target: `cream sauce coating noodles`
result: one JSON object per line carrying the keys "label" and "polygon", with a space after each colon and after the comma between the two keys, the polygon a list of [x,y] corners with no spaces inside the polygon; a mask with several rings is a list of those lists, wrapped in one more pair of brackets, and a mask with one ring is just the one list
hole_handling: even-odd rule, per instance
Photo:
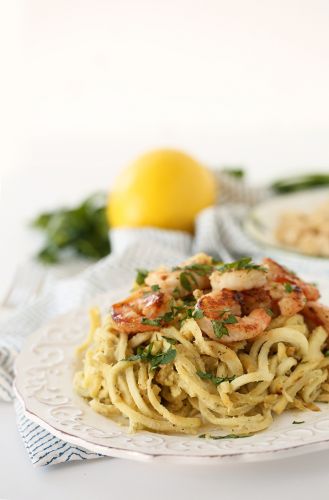
{"label": "cream sauce coating noodles", "polygon": [[143,429],[164,433],[178,433],[197,434],[206,429],[216,429],[239,435],[252,434],[270,426],[274,416],[290,408],[318,410],[316,402],[329,402],[329,388],[328,375],[329,357],[325,357],[322,350],[328,334],[321,325],[310,331],[300,313],[288,318],[280,316],[274,319],[264,333],[251,340],[239,342],[228,346],[204,336],[194,318],[187,319],[180,329],[169,327],[130,336],[116,331],[110,314],[102,320],[98,309],[92,309],[90,313],[91,325],[87,340],[76,350],[83,368],[74,375],[74,388],[89,404],[97,412],[123,425],[128,425],[131,432]]}

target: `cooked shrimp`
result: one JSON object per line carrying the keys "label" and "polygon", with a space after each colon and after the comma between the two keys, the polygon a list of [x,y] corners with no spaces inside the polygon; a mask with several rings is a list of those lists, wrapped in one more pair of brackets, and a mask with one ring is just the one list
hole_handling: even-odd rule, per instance
{"label": "cooked shrimp", "polygon": [[[211,338],[225,344],[253,338],[263,333],[270,323],[271,319],[270,314],[263,309],[257,308],[251,311],[249,315],[241,317],[241,307],[240,302],[242,293],[225,289],[215,291],[205,295],[199,299],[196,305],[196,310],[201,310],[205,316],[197,320],[202,331]],[[216,327],[221,326],[222,332],[221,336],[216,335]]]}
{"label": "cooked shrimp", "polygon": [[183,262],[178,268],[172,271],[166,268],[161,268],[157,270],[150,272],[144,282],[149,286],[158,285],[162,291],[166,293],[183,297],[190,294],[193,290],[198,289],[202,290],[210,287],[209,277],[208,276],[212,270],[212,258],[206,254],[200,253]]}
{"label": "cooked shrimp", "polygon": [[259,269],[241,269],[239,270],[230,270],[222,272],[220,271],[215,271],[211,274],[210,279],[211,285],[213,290],[219,290],[226,289],[238,291],[249,290],[255,288],[259,288],[263,287],[266,283],[266,271]]}
{"label": "cooked shrimp", "polygon": [[235,315],[241,315],[241,307],[238,300],[239,298],[239,293],[234,291],[224,289],[224,290],[209,293],[204,295],[197,301],[196,308],[202,311],[207,318],[212,319],[218,319],[223,317],[223,314],[228,312]]}
{"label": "cooked shrimp", "polygon": [[286,283],[285,284],[273,282],[268,285],[270,295],[273,300],[278,306],[281,314],[286,317],[290,317],[296,314],[302,310],[305,306],[307,300],[303,292],[300,287]]}
{"label": "cooked shrimp", "polygon": [[118,331],[130,334],[133,334],[138,332],[155,331],[159,329],[159,325],[152,325],[143,323],[143,317],[150,320],[155,319],[169,311],[171,298],[170,296],[160,291],[154,292],[147,288],[143,288],[136,291],[126,299],[113,305],[111,315]]}
{"label": "cooked shrimp", "polygon": [[256,288],[248,290],[242,291],[244,292],[239,293],[238,300],[241,306],[242,311],[242,315],[250,315],[251,311],[258,308],[269,309],[273,309],[273,301],[268,291],[263,287],[261,288]]}
{"label": "cooked shrimp", "polygon": [[290,271],[273,260],[269,258],[265,258],[262,263],[268,270],[268,282],[285,283],[289,283],[299,288],[303,293],[307,299],[312,301],[316,300],[321,296],[316,286],[309,283],[303,281]]}
{"label": "cooked shrimp", "polygon": [[303,311],[303,313],[307,319],[309,319],[313,324],[313,326],[323,326],[329,334],[329,308],[321,304],[316,302],[311,301],[308,302]]}

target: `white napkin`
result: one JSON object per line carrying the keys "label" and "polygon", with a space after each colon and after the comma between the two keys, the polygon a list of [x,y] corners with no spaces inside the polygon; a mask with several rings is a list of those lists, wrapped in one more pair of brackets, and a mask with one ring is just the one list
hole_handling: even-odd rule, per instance
{"label": "white napkin", "polygon": [[[263,250],[247,237],[242,228],[241,222],[249,205],[265,194],[247,189],[240,183],[223,176],[221,180],[226,197],[227,204],[207,209],[200,214],[196,222],[196,230],[194,238],[187,233],[146,228],[136,230],[118,229],[111,232],[113,251],[111,255],[89,268],[78,277],[60,281],[52,290],[31,305],[18,311],[7,321],[0,323],[0,399],[10,402],[13,398],[12,384],[14,359],[24,343],[24,339],[48,320],[73,308],[86,304],[99,293],[128,285],[133,281],[136,268],[153,268],[161,264],[172,265],[183,260],[189,255],[202,251],[206,252],[221,260],[229,260],[248,255],[260,260],[263,255]],[[100,456],[60,440],[24,416],[23,411],[18,402],[16,402],[18,428],[33,464],[38,465],[48,465],[79,459],[96,458]],[[310,265],[308,259],[298,258],[298,272],[310,272]],[[296,257],[286,258],[279,257],[290,268],[296,267]],[[329,273],[329,269],[322,266],[318,271]],[[273,258],[277,257],[277,252],[272,252]]]}

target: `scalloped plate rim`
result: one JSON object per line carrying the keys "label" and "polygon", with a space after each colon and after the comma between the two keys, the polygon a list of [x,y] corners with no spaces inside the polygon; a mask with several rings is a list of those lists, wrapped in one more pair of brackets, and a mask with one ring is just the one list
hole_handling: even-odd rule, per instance
{"label": "scalloped plate rim", "polygon": [[170,462],[178,464],[186,463],[190,461],[192,465],[215,465],[219,463],[228,464],[232,464],[236,462],[241,463],[277,460],[279,459],[290,458],[301,455],[329,449],[329,439],[313,443],[306,443],[276,450],[233,453],[235,454],[201,456],[197,455],[179,455],[157,454],[141,452],[114,447],[103,446],[62,431],[49,424],[38,416],[26,409],[23,399],[14,382],[14,390],[15,394],[22,406],[25,416],[51,433],[56,437],[75,446],[80,446],[91,452],[100,454],[105,457],[114,458],[131,459],[145,462],[156,461]]}

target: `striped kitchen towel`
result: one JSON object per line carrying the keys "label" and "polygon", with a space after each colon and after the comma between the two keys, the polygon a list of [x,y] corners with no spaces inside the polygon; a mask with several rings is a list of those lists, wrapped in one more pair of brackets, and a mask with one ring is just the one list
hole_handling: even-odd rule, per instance
{"label": "striped kitchen towel", "polygon": [[[264,196],[264,191],[252,191],[224,176],[221,181],[226,187],[226,204],[204,210],[197,219],[195,236],[177,231],[167,231],[150,228],[144,228],[136,230],[118,229],[111,232],[113,251],[111,255],[86,270],[80,276],[60,281],[50,290],[32,304],[18,311],[6,321],[0,322],[0,400],[13,401],[12,383],[14,359],[21,348],[26,337],[50,319],[71,309],[88,303],[96,295],[111,289],[121,288],[125,284],[132,282],[136,268],[153,268],[161,264],[170,265],[177,263],[193,253],[204,251],[221,260],[232,260],[249,254],[257,260],[263,256],[263,250],[259,247],[244,233],[242,225],[248,206]],[[60,440],[38,425],[26,418],[20,404],[16,402],[18,428],[31,460],[37,466],[54,464],[79,459],[97,458],[101,456]],[[278,256],[290,268],[298,267],[299,272],[310,272],[309,259]],[[274,258],[278,257],[277,253],[271,252]]]}

